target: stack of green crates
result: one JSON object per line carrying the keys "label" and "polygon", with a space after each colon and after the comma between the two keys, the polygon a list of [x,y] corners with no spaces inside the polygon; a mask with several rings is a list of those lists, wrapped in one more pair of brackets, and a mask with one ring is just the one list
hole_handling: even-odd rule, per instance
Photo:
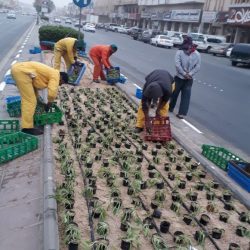
{"label": "stack of green crates", "polygon": [[217,166],[222,169],[226,171],[228,162],[232,160],[235,161],[237,161],[246,162],[233,153],[222,147],[218,147],[204,144],[202,146],[202,155],[203,155]]}
{"label": "stack of green crates", "polygon": [[19,120],[0,120],[0,136],[5,135],[11,133],[17,132],[21,129],[20,128]]}
{"label": "stack of green crates", "polygon": [[37,149],[38,147],[38,140],[36,137],[20,132],[15,132],[17,133],[12,133],[0,136],[0,164],[4,163],[19,157]]}
{"label": "stack of green crates", "polygon": [[[45,112],[44,107],[38,104],[34,115],[34,124],[37,126],[42,126],[48,124],[60,123],[62,120],[62,111],[57,107],[58,106],[54,103],[53,102],[48,112]],[[15,102],[14,102],[7,104],[7,113],[8,111],[10,117],[20,117],[21,115],[21,102],[19,101]]]}

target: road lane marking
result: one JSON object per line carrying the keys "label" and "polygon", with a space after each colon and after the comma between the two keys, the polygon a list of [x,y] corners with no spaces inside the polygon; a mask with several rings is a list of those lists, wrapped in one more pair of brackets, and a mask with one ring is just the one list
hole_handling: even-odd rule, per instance
{"label": "road lane marking", "polygon": [[182,119],[183,122],[197,132],[197,133],[202,134],[204,133],[202,132],[197,128],[193,125],[184,119]]}
{"label": "road lane marking", "polygon": [[0,85],[0,91],[3,91],[6,85],[6,83],[5,82],[1,82]]}
{"label": "road lane marking", "polygon": [[10,64],[13,65],[18,62],[17,61],[17,60],[15,60]]}
{"label": "road lane marking", "polygon": [[143,89],[141,87],[134,83],[133,85],[140,89]]}
{"label": "road lane marking", "polygon": [[10,69],[6,72],[5,76],[8,75],[10,75],[11,71]]}
{"label": "road lane marking", "polygon": [[220,92],[223,92],[225,90],[221,89]]}
{"label": "road lane marking", "polygon": [[20,56],[20,54],[17,54],[15,58],[18,59]]}
{"label": "road lane marking", "polygon": [[25,47],[22,45],[21,48],[22,49]]}
{"label": "road lane marking", "polygon": [[22,50],[19,50],[18,53],[22,53]]}

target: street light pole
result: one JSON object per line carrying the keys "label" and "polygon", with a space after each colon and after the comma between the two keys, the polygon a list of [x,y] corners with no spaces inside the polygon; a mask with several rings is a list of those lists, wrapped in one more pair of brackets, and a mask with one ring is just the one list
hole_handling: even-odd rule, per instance
{"label": "street light pole", "polygon": [[78,40],[80,40],[80,36],[81,30],[80,32],[81,25],[82,13],[82,9],[83,8],[79,7],[80,12],[79,21],[79,28],[78,33],[79,31],[78,36]]}

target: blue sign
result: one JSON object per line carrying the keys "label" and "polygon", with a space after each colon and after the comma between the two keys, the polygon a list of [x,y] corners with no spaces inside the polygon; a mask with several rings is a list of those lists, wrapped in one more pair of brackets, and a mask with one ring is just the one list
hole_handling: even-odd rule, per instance
{"label": "blue sign", "polygon": [[81,8],[88,6],[91,2],[91,0],[73,0],[74,4]]}

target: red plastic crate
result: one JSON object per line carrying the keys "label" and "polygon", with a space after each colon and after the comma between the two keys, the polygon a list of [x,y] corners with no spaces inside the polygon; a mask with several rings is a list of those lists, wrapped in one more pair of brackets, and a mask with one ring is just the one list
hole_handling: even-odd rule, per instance
{"label": "red plastic crate", "polygon": [[144,130],[144,139],[147,141],[171,141],[172,137],[171,133],[171,129],[169,117],[161,117],[163,118],[152,117],[151,119],[150,117],[150,122],[151,126],[150,131]]}

